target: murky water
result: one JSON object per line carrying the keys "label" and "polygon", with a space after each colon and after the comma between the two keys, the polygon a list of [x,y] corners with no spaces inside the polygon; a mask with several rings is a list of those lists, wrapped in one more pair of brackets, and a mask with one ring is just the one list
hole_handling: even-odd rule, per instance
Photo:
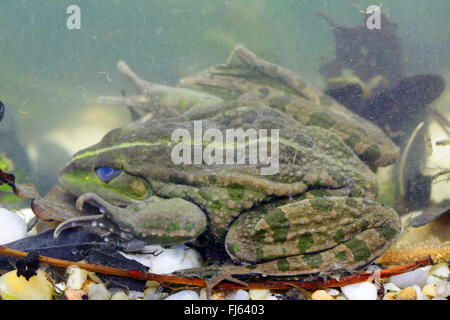
{"label": "murky water", "polygon": [[[0,125],[0,153],[13,161],[21,179],[35,183],[43,194],[56,182],[58,171],[74,152],[97,142],[110,130],[130,123],[130,114],[126,108],[98,104],[95,99],[101,95],[120,95],[122,89],[128,94],[135,94],[135,88],[117,71],[116,62],[123,60],[144,79],[154,82],[173,85],[182,77],[202,70],[210,66],[225,62],[233,47],[242,43],[257,55],[300,74],[318,88],[324,89],[328,83],[320,68],[335,59],[335,40],[332,26],[316,13],[322,13],[338,24],[350,27],[361,25],[368,5],[381,5],[376,1],[238,0],[153,0],[77,1],[55,0],[7,0],[0,2],[0,99],[6,106],[6,114]],[[384,0],[380,9],[397,26],[396,33],[403,47],[403,73],[399,78],[420,74],[436,74],[447,83],[447,88],[428,107],[438,111],[448,121],[450,113],[450,45],[449,30],[450,1],[446,0],[425,1],[417,0]],[[425,149],[421,147],[412,153],[414,166],[422,166],[424,176],[431,176],[450,168],[450,146],[436,146],[436,142],[448,139],[449,128],[441,125],[428,114],[420,113],[418,122],[426,121],[430,133],[420,138],[428,138],[434,150],[424,158]],[[432,184],[432,194],[438,202],[448,198],[449,183],[444,175]],[[72,11],[67,9],[74,4],[79,9]],[[388,175],[388,185],[396,179]],[[388,26],[381,24],[381,32]]]}

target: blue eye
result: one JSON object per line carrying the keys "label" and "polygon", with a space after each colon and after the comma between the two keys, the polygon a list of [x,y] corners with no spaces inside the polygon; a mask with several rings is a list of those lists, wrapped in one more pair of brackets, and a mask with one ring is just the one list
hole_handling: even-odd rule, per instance
{"label": "blue eye", "polygon": [[121,173],[121,170],[107,167],[96,168],[96,173],[100,180],[106,183],[107,183],[116,177]]}

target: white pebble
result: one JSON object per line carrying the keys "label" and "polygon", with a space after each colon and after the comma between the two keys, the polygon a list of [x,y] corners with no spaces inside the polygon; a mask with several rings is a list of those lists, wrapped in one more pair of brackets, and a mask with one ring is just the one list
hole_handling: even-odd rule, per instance
{"label": "white pebble", "polygon": [[148,267],[152,273],[161,274],[165,274],[184,269],[197,267],[201,266],[202,262],[200,254],[196,251],[183,245],[176,245],[169,248],[156,248],[158,254],[136,254],[122,253],[126,258],[135,260]]}
{"label": "white pebble", "polygon": [[416,269],[416,270],[397,275],[391,277],[391,282],[398,286],[399,288],[403,289],[417,285],[420,287],[422,287],[426,284],[428,276],[428,272],[422,269]]}
{"label": "white pebble", "polygon": [[194,268],[202,266],[203,260],[199,252],[191,248],[187,248],[187,250],[184,250],[184,258],[180,266],[183,269]]}
{"label": "white pebble", "polygon": [[87,271],[82,269],[77,266],[69,266],[66,271],[69,275],[68,279],[67,280],[67,288],[77,290],[81,289],[88,276],[88,272]]}
{"label": "white pebble", "polygon": [[449,267],[447,263],[441,263],[432,267],[429,273],[436,277],[446,279],[450,277],[450,272]]}
{"label": "white pebble", "polygon": [[387,291],[392,291],[397,292],[401,290],[401,289],[394,284],[395,283],[390,282],[389,283],[385,283],[384,286],[384,290]]}
{"label": "white pebble", "polygon": [[412,287],[415,289],[417,297],[417,300],[430,300],[430,298],[422,292],[422,290],[419,286],[415,285]]}
{"label": "white pebble", "polygon": [[16,211],[15,212],[15,213],[22,217],[25,222],[27,223],[36,216],[34,212],[33,212],[31,208],[23,208]]}
{"label": "white pebble", "polygon": [[338,296],[341,292],[339,290],[332,288],[331,289],[327,289],[326,292],[332,296]]}
{"label": "white pebble", "polygon": [[192,290],[183,290],[171,295],[164,299],[167,300],[198,300],[200,299],[198,293]]}
{"label": "white pebble", "polygon": [[428,285],[433,286],[435,286],[436,290],[436,295],[439,296],[445,297],[449,296],[450,293],[448,287],[449,289],[449,282],[439,277],[431,276],[430,275],[427,279],[427,287]]}
{"label": "white pebble", "polygon": [[89,300],[108,300],[111,298],[111,294],[106,288],[103,284],[92,284],[88,286],[87,286],[86,290],[89,298]]}
{"label": "white pebble", "polygon": [[26,236],[27,230],[27,226],[24,220],[18,215],[4,208],[0,208],[0,245],[6,244],[23,238]]}
{"label": "white pebble", "polygon": [[130,290],[128,294],[129,299],[132,300],[142,299],[144,296],[144,292],[137,291],[133,290]]}
{"label": "white pebble", "polygon": [[430,300],[438,300],[447,301],[447,299],[443,297],[439,296],[437,297],[435,297]]}
{"label": "white pebble", "polygon": [[248,291],[241,289],[233,291],[232,291],[230,295],[228,295],[226,299],[229,300],[249,300],[250,298]]}
{"label": "white pebble", "polygon": [[118,292],[111,296],[111,300],[129,300],[129,298],[125,292],[121,291]]}
{"label": "white pebble", "polygon": [[350,300],[377,300],[377,287],[373,284],[369,282],[361,282],[363,283],[358,283],[345,286],[344,285],[341,289],[344,295]]}

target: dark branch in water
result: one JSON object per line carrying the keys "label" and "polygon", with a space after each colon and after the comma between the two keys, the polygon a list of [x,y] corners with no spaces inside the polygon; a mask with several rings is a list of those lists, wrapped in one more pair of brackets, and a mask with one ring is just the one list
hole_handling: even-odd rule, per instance
{"label": "dark branch in water", "polygon": [[5,112],[5,108],[4,104],[0,101],[0,121],[2,120]]}

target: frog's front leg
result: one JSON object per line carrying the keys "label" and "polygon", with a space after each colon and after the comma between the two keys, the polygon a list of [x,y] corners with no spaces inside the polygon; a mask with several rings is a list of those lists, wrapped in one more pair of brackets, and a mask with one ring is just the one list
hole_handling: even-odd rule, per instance
{"label": "frog's front leg", "polygon": [[143,244],[154,244],[167,245],[192,241],[205,231],[207,223],[206,217],[202,210],[194,204],[181,198],[163,199],[153,202],[144,201],[134,202],[124,208],[112,205],[94,193],[88,193],[81,196],[77,199],[77,206],[80,211],[85,202],[89,202],[95,206],[99,207],[103,215],[78,217],[67,221],[62,224],[55,230],[55,234],[59,234],[63,230],[69,227],[85,226],[88,222],[91,226],[94,221],[96,226],[103,226],[105,232],[126,241],[139,241]]}
{"label": "frog's front leg", "polygon": [[247,273],[253,273],[277,276],[307,274],[325,271],[352,270],[366,265],[382,254],[397,238],[401,229],[401,223],[398,215],[392,208],[386,208],[375,202],[356,198],[338,197],[308,199],[264,211],[255,210],[244,213],[234,222],[228,232],[226,240],[226,250],[235,261],[253,265],[254,269],[249,272],[251,268],[247,268]]}

